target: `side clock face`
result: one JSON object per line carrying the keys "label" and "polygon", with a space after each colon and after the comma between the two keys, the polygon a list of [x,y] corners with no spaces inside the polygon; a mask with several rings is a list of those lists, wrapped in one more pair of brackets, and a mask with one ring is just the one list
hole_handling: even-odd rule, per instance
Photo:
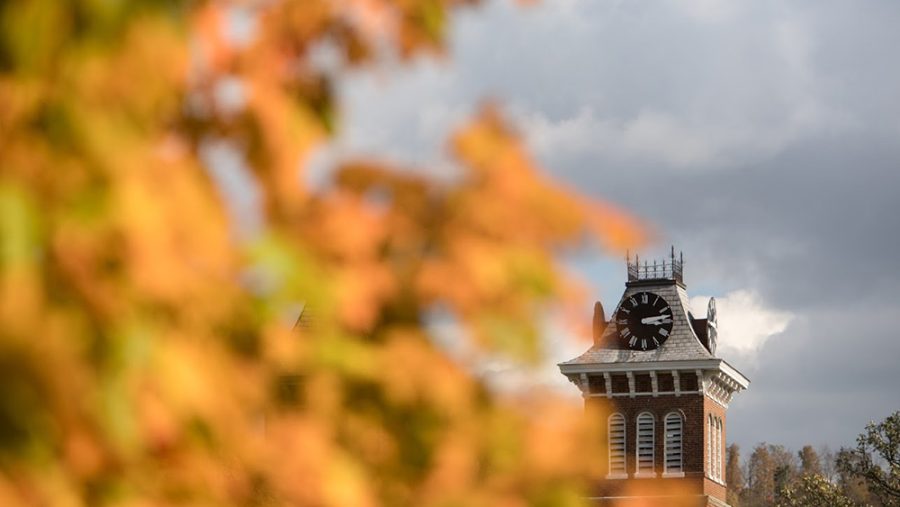
{"label": "side clock face", "polygon": [[714,298],[710,298],[707,311],[707,333],[710,353],[715,354],[717,342],[717,314],[715,300]]}
{"label": "side clock face", "polygon": [[622,342],[630,348],[636,350],[650,350],[655,349],[664,343],[669,336],[673,326],[672,310],[667,302],[659,295],[648,292],[639,292],[625,299],[621,304],[616,313],[616,319],[617,331]]}

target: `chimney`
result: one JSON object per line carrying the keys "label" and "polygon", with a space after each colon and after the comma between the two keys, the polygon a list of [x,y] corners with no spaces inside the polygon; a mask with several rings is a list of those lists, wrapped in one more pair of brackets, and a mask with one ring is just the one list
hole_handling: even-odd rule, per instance
{"label": "chimney", "polygon": [[598,345],[600,342],[604,331],[607,325],[607,322],[605,318],[605,313],[601,302],[597,301],[595,304],[594,309],[592,327],[593,341],[594,345]]}

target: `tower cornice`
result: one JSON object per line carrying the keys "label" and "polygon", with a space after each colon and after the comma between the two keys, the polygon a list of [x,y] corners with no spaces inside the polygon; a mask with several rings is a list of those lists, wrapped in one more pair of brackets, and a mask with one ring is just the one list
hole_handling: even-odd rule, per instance
{"label": "tower cornice", "polygon": [[616,363],[580,363],[576,364],[566,363],[558,363],[561,373],[567,376],[576,375],[583,373],[592,374],[617,373],[663,371],[684,371],[693,372],[699,370],[705,372],[716,372],[729,381],[735,392],[749,388],[750,380],[723,359],[719,358],[698,360],[678,361],[659,361]]}

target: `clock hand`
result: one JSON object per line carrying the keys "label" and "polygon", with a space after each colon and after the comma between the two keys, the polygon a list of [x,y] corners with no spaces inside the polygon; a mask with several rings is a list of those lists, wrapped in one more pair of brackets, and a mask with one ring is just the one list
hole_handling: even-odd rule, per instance
{"label": "clock hand", "polygon": [[641,324],[658,325],[662,325],[660,324],[671,322],[666,320],[671,317],[668,315],[658,315],[660,316],[649,317],[641,319]]}

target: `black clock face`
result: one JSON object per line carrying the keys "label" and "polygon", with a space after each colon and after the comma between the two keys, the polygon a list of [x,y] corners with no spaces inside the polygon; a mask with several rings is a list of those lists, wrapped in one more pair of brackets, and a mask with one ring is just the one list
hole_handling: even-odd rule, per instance
{"label": "black clock face", "polygon": [[669,305],[661,296],[648,292],[639,292],[625,299],[617,310],[616,319],[617,332],[624,345],[635,350],[650,350],[655,349],[664,343],[669,336],[673,326],[672,310]]}

